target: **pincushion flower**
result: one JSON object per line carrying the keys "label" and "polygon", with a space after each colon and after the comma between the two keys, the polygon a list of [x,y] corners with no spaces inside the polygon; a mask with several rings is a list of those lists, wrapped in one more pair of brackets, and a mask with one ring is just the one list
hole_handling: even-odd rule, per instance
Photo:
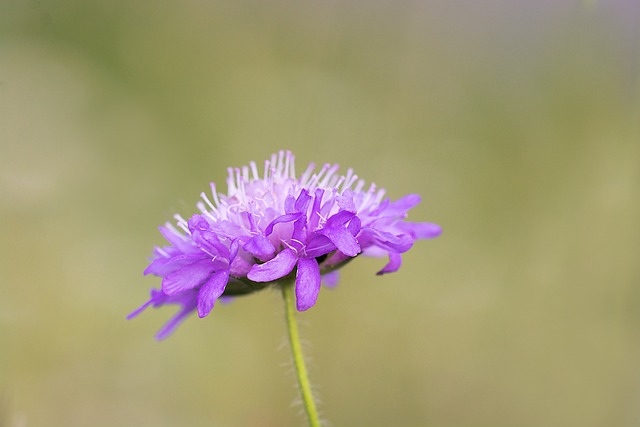
{"label": "pincushion flower", "polygon": [[385,197],[385,191],[372,184],[368,186],[350,169],[343,175],[338,174],[338,165],[325,165],[317,171],[313,163],[298,177],[295,171],[293,153],[281,151],[266,161],[261,175],[255,162],[240,168],[228,168],[227,194],[218,193],[215,184],[211,183],[211,197],[202,192],[197,212],[188,221],[176,214],[176,226],[168,223],[159,229],[169,245],[155,248],[150,264],[143,273],[162,277],[161,289],[152,289],[150,300],[128,316],[133,318],[148,307],[176,304],[182,307],[157,335],[160,339],[166,337],[191,313],[196,311],[201,318],[207,316],[219,298],[246,294],[289,280],[295,281],[295,300],[297,311],[307,310],[316,303],[323,280],[328,283],[335,283],[337,269],[357,256],[388,257],[388,262],[377,274],[396,272],[400,267],[402,254],[410,249],[416,240],[433,238],[441,233],[440,227],[430,222],[406,222],[407,212],[421,201],[419,195],[408,195],[394,202]]}

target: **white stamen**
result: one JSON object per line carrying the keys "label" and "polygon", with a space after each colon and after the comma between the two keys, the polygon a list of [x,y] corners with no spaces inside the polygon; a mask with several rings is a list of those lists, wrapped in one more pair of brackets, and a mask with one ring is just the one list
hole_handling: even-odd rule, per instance
{"label": "white stamen", "polygon": [[300,244],[302,246],[304,246],[304,243],[296,239],[292,239],[294,238],[290,239],[293,242]]}
{"label": "white stamen", "polygon": [[241,170],[238,168],[236,168],[236,175],[237,183],[239,191],[238,194],[240,201],[245,202],[246,198],[245,186],[245,182],[241,174]]}
{"label": "white stamen", "polygon": [[215,221],[217,221],[221,218],[217,218],[212,215],[209,211],[205,210],[203,211],[201,210],[205,216],[206,216],[212,220]]}
{"label": "white stamen", "polygon": [[270,166],[270,162],[269,160],[265,160],[264,167],[264,175],[263,180],[265,181],[267,180],[269,175],[268,174]]}
{"label": "white stamen", "polygon": [[166,258],[170,258],[170,256],[163,248],[157,247],[156,248],[157,252],[161,254],[162,256]]}
{"label": "white stamen", "polygon": [[317,175],[317,179],[320,180],[329,169],[330,169],[331,165],[327,163],[325,163],[318,174]]}
{"label": "white stamen", "polygon": [[166,222],[165,225],[166,228],[170,230],[173,234],[185,240],[186,240],[184,234],[179,231],[174,225],[168,222]]}
{"label": "white stamen", "polygon": [[294,247],[289,244],[284,240],[281,239],[280,242],[288,248],[294,251],[296,255],[298,254],[298,250]]}
{"label": "white stamen", "polygon": [[322,224],[326,223],[327,219],[321,215],[319,211],[317,212],[316,212],[321,221],[319,222]]}
{"label": "white stamen", "polygon": [[278,160],[277,154],[273,153],[271,157],[270,167],[270,171],[272,174],[273,177],[273,172],[277,166],[277,158]]}
{"label": "white stamen", "polygon": [[366,206],[373,195],[376,189],[376,187],[375,183],[371,183],[369,189],[365,195],[364,199],[362,202],[362,207],[364,208]]}
{"label": "white stamen", "polygon": [[309,181],[308,185],[310,186],[308,187],[314,188],[319,186],[318,183],[323,175],[328,170],[330,166],[329,164],[325,164],[318,173],[313,175]]}
{"label": "white stamen", "polygon": [[329,182],[331,178],[339,168],[338,164],[333,164],[328,170],[324,178],[319,185],[321,187],[329,187],[328,182]]}
{"label": "white stamen", "polygon": [[233,195],[236,191],[236,187],[234,177],[234,172],[232,168],[228,168],[227,170],[228,174],[227,181],[228,193],[229,195]]}
{"label": "white stamen", "polygon": [[308,181],[315,168],[315,164],[314,163],[310,163],[305,171],[302,175],[299,181],[300,181],[301,186],[305,187],[308,185]]}
{"label": "white stamen", "polygon": [[[200,195],[201,197],[204,201],[209,207],[212,211],[216,211],[216,209],[207,196],[206,193],[202,192]],[[203,203],[198,203],[201,204]]]}
{"label": "white stamen", "polygon": [[211,190],[215,205],[219,207],[220,203],[217,192],[215,183],[211,182],[210,185]]}
{"label": "white stamen", "polygon": [[190,234],[190,233],[187,222],[179,215],[177,214],[173,217],[178,221],[176,225],[181,229],[185,231],[185,233]]}
{"label": "white stamen", "polygon": [[259,175],[256,164],[254,161],[251,161],[250,164],[250,168],[253,175],[253,179],[255,180],[259,180]]}
{"label": "white stamen", "polygon": [[178,224],[182,224],[186,225],[188,224],[186,220],[179,214],[175,214],[174,217],[178,222]]}
{"label": "white stamen", "polygon": [[357,181],[358,177],[358,176],[353,173],[353,169],[348,169],[347,173],[345,178],[346,178],[342,191],[343,192],[347,190]]}
{"label": "white stamen", "polygon": [[284,151],[279,151],[278,155],[277,172],[278,173],[276,173],[278,177],[282,177],[283,176],[283,172],[284,160],[285,155]]}
{"label": "white stamen", "polygon": [[290,152],[289,151],[290,165],[290,172],[289,170],[290,176],[293,180],[294,179],[296,178],[295,167],[295,156]]}

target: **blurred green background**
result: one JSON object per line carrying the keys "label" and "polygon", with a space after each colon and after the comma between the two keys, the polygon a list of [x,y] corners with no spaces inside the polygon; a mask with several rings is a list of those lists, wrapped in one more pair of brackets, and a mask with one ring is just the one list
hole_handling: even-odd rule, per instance
{"label": "blurred green background", "polygon": [[267,291],[217,307],[206,320],[190,319],[161,344],[152,338],[173,309],[150,310],[130,323],[124,317],[143,302],[158,278],[141,276],[153,246],[164,242],[155,228],[177,212],[189,217],[201,191],[212,181],[224,184],[226,166],[240,166],[286,147],[296,152],[299,171],[309,162],[337,162],[386,188],[392,198],[415,192],[424,197],[409,219],[441,223],[446,232],[436,240],[418,242],[397,274],[375,277],[384,260],[362,259],[344,268],[339,288],[322,290],[317,306],[299,315],[323,414],[335,426],[436,426],[441,427],[640,426],[640,193],[640,4],[636,1],[326,1],[188,1],[172,2],[1,0],[0,5],[0,426],[79,426],[303,426],[291,369],[279,292]]}

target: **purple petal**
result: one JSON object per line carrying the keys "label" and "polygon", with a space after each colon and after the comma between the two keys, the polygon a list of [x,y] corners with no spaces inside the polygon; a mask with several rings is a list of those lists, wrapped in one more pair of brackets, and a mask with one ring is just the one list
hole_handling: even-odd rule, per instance
{"label": "purple petal", "polygon": [[197,254],[188,254],[190,255],[183,254],[168,258],[163,258],[165,257],[155,259],[143,272],[144,275],[153,274],[162,277],[166,276],[186,266],[204,258],[204,254],[201,252]]}
{"label": "purple petal", "polygon": [[288,195],[285,199],[284,204],[285,213],[287,214],[291,214],[297,212],[294,205],[295,205],[295,199],[292,195]]}
{"label": "purple petal", "polygon": [[255,260],[253,256],[245,252],[243,252],[236,256],[229,267],[231,275],[237,277],[245,277],[247,274],[255,264]]}
{"label": "purple petal", "polygon": [[382,201],[375,210],[372,211],[369,215],[373,217],[375,217],[380,216],[380,215],[390,204],[390,200],[387,198]]}
{"label": "purple petal", "polygon": [[155,336],[157,340],[162,340],[168,337],[182,322],[195,308],[195,304],[191,304],[184,307],[171,319],[167,322]]}
{"label": "purple petal", "polygon": [[246,276],[251,280],[257,282],[269,282],[284,277],[292,271],[298,260],[297,256],[292,249],[286,249],[276,255],[273,259],[262,264],[255,264]]}
{"label": "purple petal", "polygon": [[238,254],[239,249],[241,240],[240,238],[235,238],[231,243],[229,250],[229,260],[233,261],[236,257]]}
{"label": "purple petal", "polygon": [[197,308],[199,317],[202,318],[208,315],[214,306],[215,302],[223,293],[229,278],[229,270],[222,270],[217,272],[203,285],[199,291],[197,299]]}
{"label": "purple petal", "polygon": [[226,258],[229,258],[229,250],[227,246],[221,242],[217,234],[212,229],[209,223],[203,215],[194,214],[188,222],[188,226],[191,234],[191,237],[196,244],[202,248],[208,253]]}
{"label": "purple petal", "polygon": [[295,202],[295,211],[297,212],[306,213],[307,210],[310,202],[311,202],[312,198],[306,189],[302,189],[302,190]]}
{"label": "purple petal", "polygon": [[333,244],[344,254],[353,257],[361,252],[361,248],[356,238],[347,229],[339,227],[330,227],[320,230],[321,233],[330,239]]}
{"label": "purple petal", "polygon": [[335,266],[353,258],[346,255],[340,251],[335,251],[329,255],[322,263],[324,269],[331,268]]}
{"label": "purple petal", "polygon": [[400,253],[389,252],[389,261],[385,267],[376,274],[380,275],[397,271],[400,267],[402,261]]}
{"label": "purple petal", "polygon": [[242,248],[257,258],[261,261],[266,261],[270,259],[273,255],[275,253],[276,249],[268,238],[261,234],[254,237],[247,242]]}
{"label": "purple petal", "polygon": [[358,236],[358,240],[363,247],[366,248],[370,246],[376,246],[389,251],[401,253],[407,251],[412,247],[414,240],[410,235],[406,234],[395,235],[391,233],[367,227],[362,229]]}
{"label": "purple petal", "polygon": [[173,295],[179,292],[197,287],[207,280],[213,271],[214,265],[211,261],[207,260],[205,261],[199,262],[186,266],[175,272],[165,277],[162,281],[162,290],[167,295]]}
{"label": "purple petal", "polygon": [[411,235],[415,239],[427,239],[434,238],[438,236],[442,233],[442,229],[438,224],[424,222],[420,223],[402,222],[397,225],[397,227],[406,233]]}
{"label": "purple petal", "polygon": [[318,234],[311,238],[305,247],[305,253],[307,257],[316,257],[327,254],[338,248],[334,245],[328,237]]}
{"label": "purple petal", "polygon": [[351,191],[347,191],[341,196],[337,196],[337,202],[340,209],[346,211],[356,213],[356,208],[353,199],[353,194]]}
{"label": "purple petal", "polygon": [[292,213],[294,214],[290,214],[282,215],[276,218],[266,227],[264,235],[268,236],[272,234],[274,226],[279,223],[295,221],[303,215],[302,213]]}
{"label": "purple petal", "polygon": [[354,216],[351,220],[347,226],[347,230],[354,236],[357,236],[361,228],[361,221],[359,217],[358,216]]}
{"label": "purple petal", "polygon": [[306,232],[307,218],[303,215],[294,222],[293,230],[291,236],[293,243],[295,243],[295,241],[302,242],[306,239]]}
{"label": "purple petal", "polygon": [[372,216],[384,218],[385,217],[405,217],[409,210],[421,202],[420,196],[416,194],[410,194],[394,202],[392,202],[388,199],[383,200],[377,208],[369,214]]}
{"label": "purple petal", "polygon": [[321,203],[323,196],[324,190],[319,188],[314,191],[314,200],[311,212],[309,215],[309,228],[314,231],[317,227],[320,219],[319,213],[321,208]]}
{"label": "purple petal", "polygon": [[333,288],[337,286],[339,279],[339,273],[338,269],[333,271],[325,274],[321,276],[321,283],[330,288]]}
{"label": "purple petal", "polygon": [[298,264],[295,289],[297,310],[300,311],[304,311],[315,305],[319,293],[321,281],[320,272],[318,264],[314,258],[302,258],[298,260]]}
{"label": "purple petal", "polygon": [[189,252],[194,250],[195,246],[191,241],[186,239],[183,235],[176,231],[175,232],[170,228],[166,226],[160,226],[159,230],[162,235],[170,244],[176,248],[181,252]]}
{"label": "purple petal", "polygon": [[257,230],[257,226],[255,222],[254,216],[251,213],[247,212],[243,212],[242,214],[241,212],[241,217],[245,220],[248,225],[250,230],[252,231],[256,231]]}
{"label": "purple petal", "polygon": [[343,226],[355,216],[354,212],[345,211],[343,210],[331,216],[327,221],[325,227],[336,227]]}
{"label": "purple petal", "polygon": [[195,214],[188,220],[188,226],[191,233],[195,230],[202,231],[211,231],[211,226],[204,216],[205,215]]}
{"label": "purple petal", "polygon": [[149,306],[154,303],[154,299],[152,298],[146,302],[141,306],[137,309],[128,315],[127,314],[126,320],[130,320],[136,317],[141,313]]}
{"label": "purple petal", "polygon": [[416,194],[410,194],[405,196],[394,202],[390,203],[386,211],[385,209],[385,214],[389,213],[396,214],[403,214],[421,202],[421,197]]}

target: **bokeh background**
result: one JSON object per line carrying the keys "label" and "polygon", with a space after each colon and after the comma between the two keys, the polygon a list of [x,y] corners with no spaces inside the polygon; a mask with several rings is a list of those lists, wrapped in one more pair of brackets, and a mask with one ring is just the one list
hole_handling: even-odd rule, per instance
{"label": "bokeh background", "polygon": [[279,292],[269,290],[218,308],[206,320],[189,319],[164,343],[152,338],[173,309],[149,310],[133,322],[124,319],[160,280],[141,276],[153,246],[164,242],[156,229],[176,212],[188,217],[210,181],[224,183],[226,166],[239,166],[285,147],[296,152],[299,170],[309,162],[337,162],[386,188],[392,198],[415,192],[424,197],[409,219],[438,222],[446,230],[440,239],[418,242],[397,274],[375,277],[384,260],[362,259],[344,268],[339,288],[322,290],[317,306],[299,316],[324,417],[335,426],[436,426],[441,427],[640,426],[640,79],[640,3],[636,1],[315,1],[247,1],[1,0],[0,5],[0,426],[89,426],[303,426],[294,386]]}

